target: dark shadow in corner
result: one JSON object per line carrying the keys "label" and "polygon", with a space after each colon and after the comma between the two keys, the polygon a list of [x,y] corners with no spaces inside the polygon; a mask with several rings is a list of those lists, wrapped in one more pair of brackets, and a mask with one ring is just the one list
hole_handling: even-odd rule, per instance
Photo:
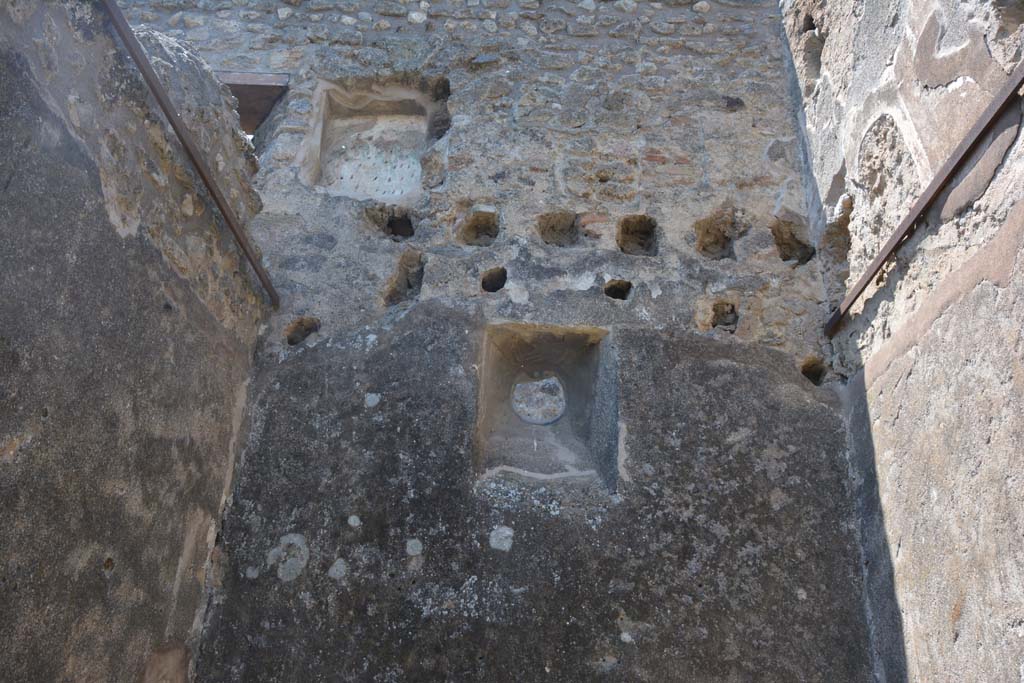
{"label": "dark shadow in corner", "polygon": [[893,560],[885,529],[884,514],[880,497],[875,453],[871,429],[871,418],[867,397],[863,370],[845,386],[844,411],[849,431],[848,446],[851,491],[860,539],[865,612],[871,641],[876,680],[891,683],[906,682],[908,677],[902,618],[895,586]]}

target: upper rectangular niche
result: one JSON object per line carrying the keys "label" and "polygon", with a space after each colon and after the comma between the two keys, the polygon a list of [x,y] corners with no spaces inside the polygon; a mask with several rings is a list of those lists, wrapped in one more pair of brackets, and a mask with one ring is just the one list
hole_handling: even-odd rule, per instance
{"label": "upper rectangular niche", "polygon": [[508,323],[489,325],[485,330],[477,420],[477,471],[480,476],[510,476],[546,484],[558,481],[572,482],[601,482],[613,493],[617,482],[617,386],[613,357],[605,329]]}
{"label": "upper rectangular niche", "polygon": [[300,176],[303,181],[330,194],[361,200],[375,200],[398,204],[414,203],[422,193],[422,159],[434,142],[446,133],[450,122],[447,108],[448,84],[443,78],[430,82],[423,80],[412,87],[404,83],[362,82],[350,86],[321,80],[314,94],[313,118],[299,156]]}
{"label": "upper rectangular niche", "polygon": [[227,85],[237,100],[241,127],[247,134],[253,134],[268,116],[276,103],[288,89],[290,77],[285,73],[267,73],[224,71],[217,71],[216,75],[220,81]]}

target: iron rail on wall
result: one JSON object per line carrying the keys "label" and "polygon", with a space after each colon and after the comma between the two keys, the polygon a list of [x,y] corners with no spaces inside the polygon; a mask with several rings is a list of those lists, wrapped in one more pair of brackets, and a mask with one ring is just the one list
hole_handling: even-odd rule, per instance
{"label": "iron rail on wall", "polygon": [[948,182],[958,172],[962,165],[994,122],[1020,94],[1024,81],[1024,59],[1014,70],[1007,82],[995,97],[942,166],[900,225],[827,321],[824,330],[828,337],[834,337],[844,317],[891,256],[914,232],[916,225]]}
{"label": "iron rail on wall", "polygon": [[196,144],[155,73],[144,51],[122,13],[115,0],[100,0],[110,17],[114,27],[184,148],[187,155],[217,206],[234,237],[267,293],[271,303],[276,309],[279,305],[280,298],[248,239],[243,231],[237,218],[224,196]]}

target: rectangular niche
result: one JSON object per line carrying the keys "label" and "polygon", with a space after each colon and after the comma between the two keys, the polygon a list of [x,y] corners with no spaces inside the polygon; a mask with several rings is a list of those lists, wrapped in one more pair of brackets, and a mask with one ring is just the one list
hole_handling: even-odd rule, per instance
{"label": "rectangular niche", "polygon": [[510,323],[489,325],[485,331],[480,376],[476,438],[478,476],[511,476],[538,483],[599,481],[614,493],[617,481],[617,385],[614,362],[606,330],[590,327],[568,327]]}
{"label": "rectangular niche", "polygon": [[423,192],[424,159],[434,143],[447,132],[450,122],[447,106],[448,86],[446,79],[423,80],[413,85],[395,82],[350,82],[346,84],[321,81],[314,94],[312,120],[299,157],[300,177],[305,183],[337,196],[407,205],[415,202]]}

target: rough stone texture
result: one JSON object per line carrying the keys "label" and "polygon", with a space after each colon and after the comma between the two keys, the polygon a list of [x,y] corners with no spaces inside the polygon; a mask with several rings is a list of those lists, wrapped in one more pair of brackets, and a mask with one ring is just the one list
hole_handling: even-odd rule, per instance
{"label": "rough stone texture", "polygon": [[[243,443],[242,420],[261,305],[238,260],[236,247],[213,220],[181,153],[125,53],[116,46],[93,3],[22,0],[0,6],[0,318],[0,659],[4,681],[138,681],[145,671],[150,680],[185,680],[204,596],[204,579],[235,455]],[[226,190],[242,217],[250,217],[259,205],[247,178],[253,167],[225,92],[194,54],[173,41],[150,32],[141,37],[182,111],[217,165]]]}
{"label": "rough stone texture", "polygon": [[[849,266],[848,286],[856,280],[1003,82],[1019,56],[1024,33],[1012,15],[986,2],[934,2],[895,0],[868,11],[858,2],[821,3],[814,0],[787,0],[784,4],[784,20],[803,92],[809,156],[812,164],[815,201],[820,198],[821,210],[813,223],[811,237],[818,242],[831,229],[848,235],[849,248],[829,258]],[[1021,116],[1018,104],[997,124],[995,133],[972,159],[928,217],[927,227],[918,231],[854,310],[853,320],[834,341],[838,371],[851,376],[895,328],[895,323],[913,312],[922,296],[994,234],[1021,192],[1011,170],[1020,167],[1021,145],[1014,144]],[[808,71],[799,47],[809,33],[824,40],[817,76]]]}
{"label": "rough stone texture", "polygon": [[252,434],[222,538],[229,558],[200,663],[199,680],[238,681],[306,680],[655,681],[723,680],[854,681],[871,679],[854,538],[841,458],[846,433],[839,412],[777,352],[689,335],[621,327],[606,341],[618,356],[620,440],[615,494],[599,483],[476,477],[472,439],[483,319],[468,304],[453,309],[433,300],[290,356],[255,387]]}
{"label": "rough stone texture", "polygon": [[[820,323],[827,313],[819,260],[789,244],[811,238],[795,100],[791,96],[779,11],[771,0],[638,3],[459,0],[425,3],[180,1],[133,2],[130,19],[190,40],[216,68],[290,72],[290,90],[256,136],[264,210],[252,223],[285,301],[273,319],[254,383],[259,386],[254,425],[220,546],[228,560],[212,612],[199,669],[203,680],[870,680],[859,557],[846,490],[846,437],[827,390],[819,390],[797,370],[809,359],[829,358]],[[528,445],[516,460],[499,450],[482,453],[478,402],[485,330],[504,324],[575,329],[602,341],[595,375],[587,353],[526,345],[521,358],[537,378],[564,365],[588,365],[579,382],[566,382],[567,415],[550,427],[559,438]],[[325,120],[323,92],[376,93],[357,113],[354,99],[344,99],[342,119],[361,119],[356,134],[321,136],[318,164],[346,170],[347,143],[388,146],[359,158],[376,178],[344,178],[345,188],[316,185],[308,156]],[[730,206],[728,258],[712,258],[698,250],[696,224]],[[322,322],[300,345],[287,346],[284,329],[299,316],[314,316]],[[446,111],[426,141],[405,135]],[[549,459],[550,469],[529,470],[530,445]],[[401,214],[414,224],[396,234],[386,219]],[[482,287],[484,273],[502,272],[502,287]],[[397,129],[372,141],[363,126]],[[553,226],[543,216],[573,217]],[[419,166],[420,188],[408,184]]]}
{"label": "rough stone texture", "polygon": [[[0,636],[15,679],[135,680],[183,677],[207,573],[215,609],[207,611],[199,680],[1019,680],[1024,669],[1020,456],[1023,440],[1024,147],[1014,105],[829,344],[823,318],[864,268],[1021,55],[1024,13],[1016,0],[151,0],[129,3],[130,17],[188,39],[218,69],[290,72],[293,86],[256,136],[264,212],[252,219],[283,297],[256,368],[252,433],[240,434],[259,304],[132,68],[108,38],[90,3],[11,1],[0,10],[0,218],[14,237],[0,257],[0,484],[5,619]],[[246,182],[254,167],[225,95],[187,49],[157,34],[143,34],[163,77],[243,216],[252,218],[260,204]],[[566,386],[566,414],[515,453],[490,448],[507,425],[503,391],[516,369],[534,379],[556,375]],[[513,358],[488,397],[487,329],[519,330]],[[235,446],[249,441],[220,543],[207,561]],[[498,405],[501,421],[480,420],[481,405]]]}
{"label": "rough stone texture", "polygon": [[[478,298],[489,316],[516,320],[618,322],[664,329],[698,329],[701,311],[723,297],[734,298],[740,315],[736,337],[787,351],[797,366],[807,355],[828,355],[819,322],[827,314],[817,260],[801,265],[781,260],[770,230],[778,215],[789,216],[807,232],[804,174],[777,10],[772,1],[706,3],[703,13],[686,3],[434,2],[424,11],[417,3],[305,2],[287,6],[276,0],[201,3],[152,0],[127,4],[128,18],[190,41],[216,69],[290,72],[291,88],[257,138],[262,169],[257,183],[265,208],[252,225],[286,301],[274,321],[268,352],[277,353],[283,327],[299,314],[320,316],[327,336],[379,317],[382,295],[402,248],[386,241],[364,211],[373,201],[355,201],[303,183],[303,144],[317,125],[321,93],[333,83],[344,92],[409,89],[446,97],[451,128],[421,158],[424,192],[402,198],[417,217],[415,235],[406,240],[428,259],[420,298]],[[734,240],[735,259],[711,260],[697,251],[694,225],[726,203],[743,213],[748,228]],[[639,258],[619,253],[615,232],[622,217],[647,214],[657,221],[657,257]],[[465,217],[482,204],[498,211],[499,233],[493,244],[456,249]],[[540,217],[558,211],[577,213],[578,238],[547,243],[537,229]],[[612,278],[634,283],[629,305],[610,309],[601,287]],[[498,265],[507,268],[508,283],[498,295],[484,297],[479,285],[481,273]],[[426,22],[412,21],[410,12],[425,12]]]}
{"label": "rough stone texture", "polygon": [[[1021,114],[1019,101],[1005,114],[897,256],[870,287],[835,340],[834,369],[851,380],[846,392],[853,445],[851,462],[864,550],[869,622],[879,680],[948,681],[1018,681],[1024,668],[1024,590],[1018,577],[1024,558],[1020,535],[1022,424],[1022,231],[1024,148],[1018,136]],[[1020,3],[891,1],[869,8],[864,2],[787,0],[783,5],[785,24],[804,98],[808,152],[813,164],[813,191],[824,206],[814,226],[832,303],[856,280],[1021,57]]]}

